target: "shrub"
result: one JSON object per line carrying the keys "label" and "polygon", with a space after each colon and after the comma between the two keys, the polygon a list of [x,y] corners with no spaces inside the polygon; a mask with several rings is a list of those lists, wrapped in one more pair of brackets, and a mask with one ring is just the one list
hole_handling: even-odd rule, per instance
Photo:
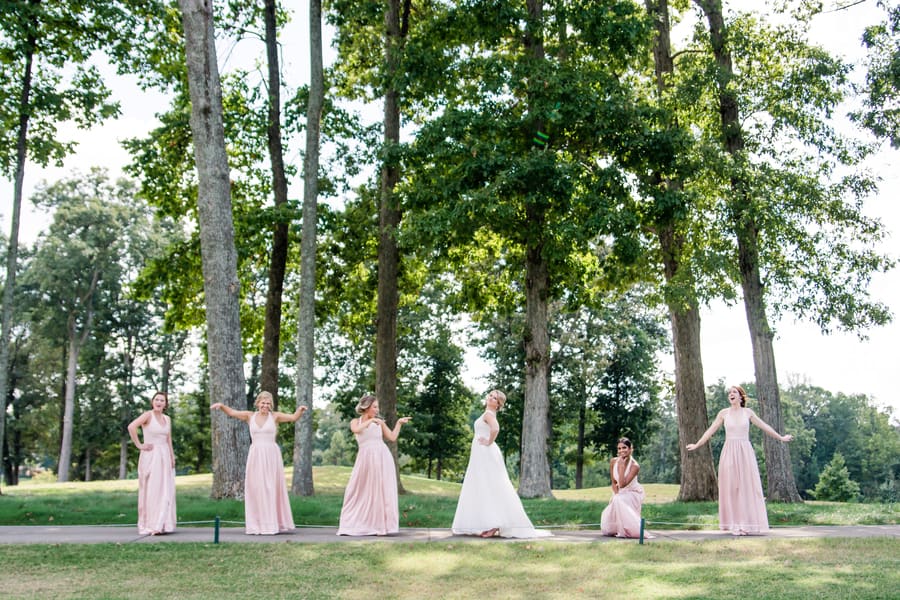
{"label": "shrub", "polygon": [[811,495],[817,500],[849,502],[858,500],[860,487],[857,483],[851,480],[843,455],[839,452],[835,452],[832,459],[821,472],[820,477],[815,489],[811,491]]}

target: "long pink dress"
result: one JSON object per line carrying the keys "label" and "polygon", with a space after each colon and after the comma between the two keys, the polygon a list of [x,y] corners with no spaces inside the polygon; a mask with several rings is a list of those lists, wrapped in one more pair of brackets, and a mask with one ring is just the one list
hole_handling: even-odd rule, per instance
{"label": "long pink dress", "polygon": [[[619,492],[613,495],[610,502],[601,514],[601,534],[626,538],[640,538],[641,509],[645,494],[644,490],[635,477],[624,487],[620,487]],[[636,461],[630,460],[626,468],[625,476],[627,477],[629,471],[638,466]],[[618,456],[613,469],[613,476],[617,482],[619,477],[618,466]]]}
{"label": "long pink dress", "polygon": [[482,415],[473,424],[474,433],[469,461],[464,478],[451,528],[453,533],[459,535],[476,535],[494,528],[499,528],[498,536],[513,538],[532,538],[552,536],[551,532],[534,528],[509,478],[502,452],[496,443],[485,445],[479,442],[479,438],[490,439],[490,427]]}
{"label": "long pink dress", "polygon": [[389,449],[382,439],[382,429],[380,424],[373,422],[364,430],[356,435],[359,448],[355,463],[345,492],[337,535],[359,536],[392,534],[399,532],[399,517],[397,483],[394,461]]}
{"label": "long pink dress", "polygon": [[245,530],[247,534],[262,535],[270,535],[290,531],[295,528],[284,474],[284,467],[280,448],[276,442],[277,423],[270,412],[262,427],[257,425],[256,417],[260,413],[254,413],[249,420],[249,428],[252,441],[247,458],[245,477]]}
{"label": "long pink dress", "polygon": [[138,467],[139,490],[138,495],[138,530],[141,535],[166,533],[174,531],[176,526],[175,474],[169,440],[171,433],[171,420],[164,415],[165,424],[160,424],[152,413],[147,423],[142,426],[143,441],[153,445],[152,450],[140,452]]}
{"label": "long pink dress", "polygon": [[726,439],[720,456],[718,468],[719,500],[719,521],[721,530],[728,530],[736,534],[742,533],[759,534],[768,532],[769,528],[760,476],[755,453],[749,439],[750,418],[744,408],[737,410],[727,410],[724,422],[726,433]]}

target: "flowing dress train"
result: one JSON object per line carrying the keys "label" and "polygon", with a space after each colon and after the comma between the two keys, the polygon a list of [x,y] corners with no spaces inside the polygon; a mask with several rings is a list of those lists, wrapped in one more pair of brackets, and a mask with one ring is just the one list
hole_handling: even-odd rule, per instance
{"label": "flowing dress train", "polygon": [[[601,514],[601,535],[629,538],[640,538],[641,509],[645,494],[644,490],[638,481],[636,476],[626,486],[619,488],[619,492],[613,495],[610,502]],[[638,467],[637,461],[630,460],[625,469],[625,476],[627,477],[629,470]],[[618,465],[618,457],[612,471],[617,483],[619,474]]]}
{"label": "flowing dress train", "polygon": [[252,442],[248,454],[245,475],[245,533],[255,535],[271,535],[291,531],[295,529],[284,473],[284,467],[281,450],[276,441],[277,425],[273,414],[269,413],[263,425],[258,427],[256,418],[259,413],[254,413],[249,420],[249,428]]}
{"label": "flowing dress train", "polygon": [[138,530],[141,535],[168,533],[176,529],[175,475],[169,441],[171,433],[171,420],[164,415],[165,424],[160,424],[152,413],[147,423],[142,426],[143,441],[153,445],[152,450],[140,452],[138,467],[139,490],[138,497]]}
{"label": "flowing dress train", "polygon": [[457,507],[452,525],[452,533],[464,535],[477,535],[494,528],[499,528],[500,537],[521,538],[531,538],[551,536],[549,531],[535,529],[524,510],[522,503],[509,478],[501,451],[495,442],[487,446],[478,442],[479,438],[490,439],[490,427],[481,416],[475,422],[470,458],[460,493]]}
{"label": "flowing dress train", "polygon": [[356,459],[345,492],[337,535],[353,536],[386,535],[399,532],[398,492],[395,466],[393,457],[382,436],[382,426],[378,423],[372,422],[361,433],[355,434],[359,447]]}
{"label": "flowing dress train", "polygon": [[726,438],[720,457],[718,467],[719,503],[719,526],[721,530],[728,530],[735,534],[760,534],[768,532],[769,528],[760,476],[755,452],[749,440],[750,419],[747,411],[742,408],[738,410],[727,410],[724,421]]}

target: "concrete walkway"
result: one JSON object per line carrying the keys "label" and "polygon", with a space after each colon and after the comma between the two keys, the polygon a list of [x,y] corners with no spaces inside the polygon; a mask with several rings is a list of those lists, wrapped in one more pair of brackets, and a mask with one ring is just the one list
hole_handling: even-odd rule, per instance
{"label": "concrete walkway", "polygon": [[[0,544],[28,544],[157,543],[190,542],[211,543],[215,541],[215,527],[179,527],[174,533],[158,536],[140,536],[134,526],[0,526]],[[530,541],[495,538],[484,540],[474,536],[456,536],[448,529],[402,528],[397,535],[357,537],[337,536],[335,527],[301,527],[290,533],[266,536],[246,535],[241,527],[220,527],[218,543],[321,543],[344,542],[478,542],[484,543]],[[772,528],[767,538],[869,537],[900,537],[900,525],[879,525],[875,526],[813,526]],[[728,533],[715,530],[648,530],[647,544],[669,541],[700,541],[720,539],[752,539],[732,536]],[[554,537],[542,541],[636,543],[638,540],[626,540],[601,536],[597,530],[553,530]]]}

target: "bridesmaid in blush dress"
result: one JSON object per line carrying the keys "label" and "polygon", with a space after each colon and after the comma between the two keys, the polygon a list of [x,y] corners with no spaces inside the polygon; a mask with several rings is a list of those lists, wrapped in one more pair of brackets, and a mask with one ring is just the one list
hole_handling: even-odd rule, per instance
{"label": "bridesmaid in blush dress", "polygon": [[[163,413],[168,406],[167,394],[156,391],[151,402],[152,409],[145,412],[131,422],[127,428],[132,441],[140,451],[138,466],[139,491],[138,496],[138,530],[141,535],[155,535],[173,532],[176,526],[175,477],[175,464],[171,433],[171,419]],[[139,441],[137,433],[138,426],[142,431],[143,442]]]}
{"label": "bridesmaid in blush dress", "polygon": [[493,389],[486,397],[484,414],[476,420],[473,426],[474,432],[469,461],[460,493],[457,507],[451,529],[456,535],[478,535],[485,538],[497,536],[515,538],[533,538],[551,536],[549,531],[535,529],[527,514],[509,478],[501,451],[495,442],[499,429],[495,413],[502,408],[506,400],[505,393]]}
{"label": "bridesmaid in blush dress", "polygon": [[[628,438],[622,437],[617,442],[617,457],[610,462],[610,473],[613,495],[610,502],[601,514],[601,535],[627,538],[640,538],[641,510],[645,494],[637,478],[640,468],[637,462],[632,459],[633,447],[632,443]],[[645,538],[653,537],[645,533]]]}
{"label": "bridesmaid in blush dress", "polygon": [[759,471],[754,450],[749,440],[749,427],[751,422],[772,438],[785,442],[793,440],[792,434],[781,435],[757,416],[754,411],[746,407],[747,394],[739,385],[729,388],[728,399],[731,407],[721,410],[712,424],[696,443],[686,445],[687,450],[691,451],[703,445],[724,424],[726,432],[726,439],[720,455],[718,470],[720,529],[736,535],[761,534],[768,532],[769,527]]}
{"label": "bridesmaid in blush dress", "polygon": [[345,491],[337,535],[360,536],[393,534],[399,531],[398,489],[395,464],[391,452],[383,440],[396,441],[402,425],[410,421],[409,417],[399,418],[392,430],[378,415],[378,402],[374,395],[364,395],[358,403],[355,411],[361,416],[352,420],[350,425],[359,445],[358,453]]}
{"label": "bridesmaid in blush dress", "polygon": [[281,450],[276,441],[277,423],[295,423],[308,408],[301,405],[291,414],[273,411],[273,398],[270,392],[264,391],[259,393],[255,401],[256,412],[235,410],[221,403],[214,403],[210,409],[220,409],[229,416],[248,422],[252,442],[248,454],[245,473],[245,532],[249,535],[272,535],[295,530],[285,478]]}

